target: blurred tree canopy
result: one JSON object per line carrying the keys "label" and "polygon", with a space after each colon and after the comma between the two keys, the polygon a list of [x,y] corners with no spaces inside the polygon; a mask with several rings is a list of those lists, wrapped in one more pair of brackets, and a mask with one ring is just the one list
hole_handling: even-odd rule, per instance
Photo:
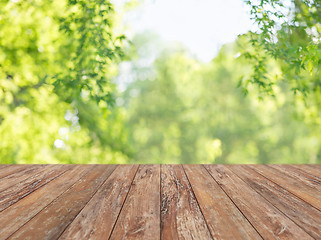
{"label": "blurred tree canopy", "polygon": [[[0,146],[0,157],[2,163],[10,163],[73,162],[77,163],[86,162],[103,162],[107,159],[112,160],[113,153],[118,156],[118,161],[122,161],[129,152],[123,137],[122,116],[121,110],[111,108],[114,102],[114,95],[115,86],[110,80],[116,73],[116,67],[123,54],[122,48],[124,36],[115,34],[113,26],[117,20],[113,6],[110,1],[100,0],[95,1],[77,0],[42,1],[38,0],[16,1],[5,0],[0,2],[0,132],[1,139]],[[110,115],[108,123],[105,119]]]}
{"label": "blurred tree canopy", "polygon": [[[209,63],[203,63],[194,58],[185,48],[179,45],[168,47],[154,34],[137,35],[130,45],[121,31],[117,30],[120,13],[115,11],[114,5],[108,0],[63,0],[55,1],[27,0],[5,0],[0,2],[0,163],[313,163],[320,163],[321,148],[320,83],[320,3],[316,1],[298,0],[289,1],[287,6],[279,0],[246,1],[251,7],[251,15],[260,28],[256,33],[250,32],[239,37],[235,42],[224,45],[217,56]],[[118,74],[123,64],[130,66],[131,71]],[[154,62],[151,67],[145,62]],[[123,90],[117,91],[122,84]],[[122,79],[123,74],[127,80]]]}
{"label": "blurred tree canopy", "polygon": [[[258,98],[253,86],[249,86],[248,96],[245,98],[241,89],[237,88],[240,75],[250,76],[252,69],[251,62],[238,56],[246,44],[250,48],[248,39],[241,37],[236,42],[223,46],[218,55],[208,65],[195,60],[184,48],[168,48],[155,61],[155,73],[145,77],[139,76],[130,86],[124,95],[128,110],[127,123],[129,130],[129,139],[137,153],[134,161],[146,163],[150,162],[163,163],[296,163],[316,163],[320,152],[320,130],[313,125],[309,127],[301,118],[300,108],[296,107],[291,99],[292,92],[286,85],[274,86],[275,97]],[[275,60],[269,59],[270,74],[276,74],[282,70]],[[147,46],[145,42],[141,47]],[[145,35],[141,38],[147,39]]]}

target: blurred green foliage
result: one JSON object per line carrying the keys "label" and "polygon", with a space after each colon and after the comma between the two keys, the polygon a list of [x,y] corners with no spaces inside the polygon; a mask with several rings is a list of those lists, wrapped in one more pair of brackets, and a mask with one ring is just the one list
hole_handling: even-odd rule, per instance
{"label": "blurred green foliage", "polygon": [[[130,141],[136,151],[136,158],[132,161],[146,163],[152,162],[161,163],[318,163],[320,152],[320,126],[307,122],[311,120],[316,121],[314,117],[303,118],[310,111],[304,105],[304,100],[293,99],[291,89],[285,84],[273,85],[274,97],[259,98],[254,86],[249,86],[246,98],[242,89],[237,88],[240,76],[250,77],[252,73],[252,64],[246,59],[239,56],[242,49],[251,47],[248,40],[243,36],[234,43],[223,46],[218,55],[208,65],[195,60],[185,49],[166,49],[155,61],[155,73],[145,78],[140,77],[130,85],[124,95],[125,101],[128,105],[128,118],[127,122],[130,134]],[[275,60],[267,58],[268,73],[277,74],[281,72],[281,67]],[[141,47],[146,47],[146,41]],[[141,37],[146,40],[146,35]]]}
{"label": "blurred green foliage", "polygon": [[115,86],[110,79],[116,74],[116,66],[123,54],[122,47],[124,36],[114,33],[113,26],[117,20],[113,5],[108,1],[100,0],[94,1],[78,0],[40,1],[42,0],[12,1],[0,1],[0,158],[1,163],[83,163],[126,162],[130,152],[125,139],[122,122],[123,115],[122,110],[110,108],[114,102],[114,95]]}
{"label": "blurred green foliage", "polygon": [[[320,106],[320,98],[321,82],[320,78],[321,56],[321,2],[318,0],[294,0],[290,1],[274,0],[244,0],[251,7],[251,17],[259,29],[256,33],[250,32],[246,34],[250,39],[252,46],[251,50],[245,49],[242,52],[243,56],[247,58],[252,63],[254,71],[252,76],[242,82],[245,88],[250,84],[256,85],[262,93],[274,94],[271,86],[277,81],[282,81],[289,85],[294,94],[310,99],[308,95],[314,95],[317,101],[309,103]],[[273,76],[266,71],[266,57],[271,57],[277,60],[281,67],[281,73],[277,76]]]}
{"label": "blurred green foliage", "polygon": [[[319,34],[319,6],[317,2],[298,0],[293,2],[294,15],[278,27],[275,18],[285,19],[280,1],[247,1],[252,7],[253,16],[262,32],[245,34],[232,43],[224,45],[212,62],[205,64],[195,59],[182,46],[165,47],[155,35],[145,34],[136,36],[131,47],[125,48],[127,43],[124,35],[116,33],[115,27],[119,22],[118,15],[109,1],[99,0],[94,1],[76,0],[42,1],[38,0],[0,1],[0,163],[320,163],[321,148],[320,85],[319,59],[320,45],[308,31]],[[126,59],[132,71],[125,74],[129,81],[122,82],[120,74],[117,78],[119,62]],[[125,90],[119,94],[115,83],[125,84]],[[153,61],[153,67],[141,63]]]}

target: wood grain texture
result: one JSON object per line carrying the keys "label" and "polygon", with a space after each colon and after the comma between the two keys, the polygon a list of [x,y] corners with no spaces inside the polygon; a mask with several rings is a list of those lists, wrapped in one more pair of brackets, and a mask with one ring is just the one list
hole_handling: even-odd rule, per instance
{"label": "wood grain texture", "polygon": [[[42,171],[47,168],[49,168],[52,166],[46,166],[42,165],[40,166],[36,166],[30,165],[32,166],[25,166],[24,168],[16,169],[8,175],[0,179],[0,192],[16,184],[18,184],[24,180],[28,178],[33,176],[36,173]],[[6,171],[6,169],[2,169],[5,171]]]}
{"label": "wood grain texture", "polygon": [[321,239],[321,211],[317,208],[321,195],[320,186],[320,165],[191,165],[40,165],[0,165],[0,183],[8,184],[0,192],[0,240],[14,239],[35,240],[58,239],[62,240],[143,239],[151,240],[158,239],[297,239]]}
{"label": "wood grain texture", "polygon": [[232,165],[227,167],[229,168],[252,188],[287,216],[294,222],[309,234],[316,239],[321,236],[321,212],[316,209],[311,207],[310,205],[281,187],[278,185],[268,180],[253,170],[243,165]]}
{"label": "wood grain texture", "polygon": [[320,183],[321,177],[321,169],[310,167],[312,166],[306,165],[296,165],[292,164],[294,165],[287,165],[291,168],[295,168],[295,169],[300,171],[301,172],[305,173],[305,175],[307,174],[313,177],[318,179],[317,183],[321,184]]}
{"label": "wood grain texture", "polygon": [[0,164],[0,169],[1,169],[8,167],[13,165],[5,164]]}
{"label": "wood grain texture", "polygon": [[18,201],[31,193],[54,179],[70,168],[70,166],[64,165],[52,165],[42,168],[37,172],[31,176],[7,189],[1,192],[0,193],[0,212]]}
{"label": "wood grain texture", "polygon": [[198,205],[198,204],[184,171],[180,165],[163,165],[161,168],[161,239],[205,239],[212,239],[206,223]]}
{"label": "wood grain texture", "polygon": [[114,229],[111,234],[110,239],[120,240],[121,239],[160,239],[160,165],[141,165],[139,168],[125,202]]}
{"label": "wood grain texture", "polygon": [[93,239],[107,239],[111,232],[128,192],[138,167],[137,165],[124,165],[117,168],[97,192],[71,224],[67,228],[59,239],[71,240],[74,239],[84,239],[88,240]]}
{"label": "wood grain texture", "polygon": [[252,165],[248,167],[250,167],[272,181],[281,186],[293,194],[302,199],[313,206],[319,210],[321,210],[321,196],[318,191],[314,188],[304,183],[299,181],[294,177],[287,175],[281,173],[275,169],[269,166],[263,165]]}
{"label": "wood grain texture", "polygon": [[256,231],[220,187],[202,165],[183,165],[197,199],[214,239],[261,239],[260,235]]}
{"label": "wood grain texture", "polygon": [[16,172],[20,171],[24,169],[26,169],[30,167],[30,165],[1,165],[4,166],[8,166],[1,169],[0,170],[0,179],[9,175]]}
{"label": "wood grain texture", "polygon": [[[37,214],[45,207],[49,204],[60,195],[64,193],[68,189],[82,176],[89,171],[94,166],[89,166],[79,165],[81,166],[74,165],[71,169],[67,171],[58,177],[39,189],[33,192],[15,204],[9,207],[0,213],[0,240],[6,239]],[[25,214],[21,214],[22,211]]]}
{"label": "wood grain texture", "polygon": [[299,227],[291,220],[265,199],[251,188],[235,174],[225,166],[221,165],[206,165],[206,167],[213,177],[229,196],[264,239],[314,239]]}
{"label": "wood grain texture", "polygon": [[303,164],[299,165],[295,164],[293,165],[291,165],[291,166],[301,170],[302,171],[306,172],[310,174],[315,177],[321,178],[321,168],[316,167],[316,165],[307,164]]}
{"label": "wood grain texture", "polygon": [[299,169],[293,167],[289,165],[271,165],[269,166],[275,169],[276,169],[282,173],[280,174],[284,174],[292,177],[296,179],[297,182],[301,182],[319,191],[321,191],[321,179],[317,177],[312,176],[309,174]]}
{"label": "wood grain texture", "polygon": [[97,190],[110,175],[116,167],[112,165],[106,166],[101,166],[97,165],[87,174],[78,181],[69,189],[46,207],[16,232],[7,239],[27,239],[38,240],[56,239],[61,235],[64,230],[73,220],[90,199]]}

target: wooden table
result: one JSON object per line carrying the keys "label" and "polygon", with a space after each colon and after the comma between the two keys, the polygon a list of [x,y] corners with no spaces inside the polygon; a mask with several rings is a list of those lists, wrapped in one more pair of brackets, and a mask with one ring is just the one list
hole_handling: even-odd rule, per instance
{"label": "wooden table", "polygon": [[315,165],[117,165],[0,165],[0,239],[78,239],[200,239],[321,239],[321,165]]}

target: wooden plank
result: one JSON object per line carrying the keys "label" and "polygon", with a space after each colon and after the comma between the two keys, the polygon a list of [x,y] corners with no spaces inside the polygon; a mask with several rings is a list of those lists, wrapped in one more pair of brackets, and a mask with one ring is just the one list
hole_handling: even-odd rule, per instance
{"label": "wooden plank", "polygon": [[11,166],[9,164],[0,164],[0,169],[1,169]]}
{"label": "wooden plank", "polygon": [[160,239],[160,165],[140,165],[132,185],[119,216],[114,229],[112,232],[110,239],[156,239],[154,240]]}
{"label": "wooden plank", "polygon": [[196,199],[184,171],[180,165],[163,165],[161,168],[161,239],[212,239],[208,228],[204,218],[201,212]]}
{"label": "wooden plank", "polygon": [[309,186],[316,189],[316,190],[321,191],[321,179],[317,177],[312,176],[309,174],[299,169],[295,168],[290,165],[268,165],[271,167],[280,171],[280,174],[284,174],[294,178],[296,179],[296,181],[300,182],[300,181]]}
{"label": "wooden plank", "polygon": [[50,165],[40,171],[32,176],[13,186],[5,190],[0,193],[0,212],[18,201],[37,189],[41,187],[54,179],[60,175],[67,170],[71,166],[63,165]]}
{"label": "wooden plank", "polygon": [[122,165],[117,168],[97,192],[71,224],[66,229],[59,239],[64,239],[68,240],[75,239],[107,239],[110,235],[130,187],[138,167],[137,165]]}
{"label": "wooden plank", "polygon": [[57,239],[65,229],[73,220],[90,199],[97,190],[110,175],[116,167],[115,165],[97,165],[87,174],[78,181],[69,189],[46,207],[33,218],[7,239],[32,239],[34,240]]}
{"label": "wooden plank", "polygon": [[244,165],[231,165],[227,167],[229,168],[252,188],[276,207],[282,212],[286,215],[299,226],[316,239],[321,238],[321,212],[311,206],[299,198],[289,192],[278,185],[268,180],[264,177],[258,173]]}
{"label": "wooden plank", "polygon": [[291,220],[265,199],[251,188],[229,169],[225,166],[221,165],[207,165],[206,167],[215,180],[216,180],[237,206],[256,229],[264,239],[314,239],[299,227]]}
{"label": "wooden plank", "polygon": [[313,168],[317,168],[321,170],[321,164],[304,164]]}
{"label": "wooden plank", "polygon": [[261,239],[260,235],[256,231],[228,197],[202,165],[183,165],[199,204],[208,225],[211,233],[214,239]]}
{"label": "wooden plank", "polygon": [[0,213],[0,240],[8,238],[11,235],[32,218],[37,214],[45,207],[49,204],[60,195],[72,186],[78,179],[89,171],[93,166],[82,165],[78,166],[76,165],[66,172],[56,178],[47,184],[40,188],[6,209]]}
{"label": "wooden plank", "polygon": [[291,166],[301,170],[302,171],[306,172],[313,176],[318,178],[321,179],[321,169],[316,167],[315,165],[291,165]]}
{"label": "wooden plank", "polygon": [[[26,166],[22,168],[16,168],[15,171],[8,175],[0,179],[0,192],[32,176],[36,173],[41,171],[48,167],[49,166],[41,165],[29,165],[31,166]],[[3,169],[4,171],[7,169]]]}
{"label": "wooden plank", "polygon": [[296,178],[283,174],[276,170],[268,166],[264,165],[252,165],[248,167],[250,167],[264,176],[275,183],[281,186],[293,194],[299,197],[313,206],[318,209],[321,210],[321,196],[320,192],[306,184],[297,180]]}
{"label": "wooden plank", "polygon": [[6,168],[0,169],[0,179],[9,175],[18,171],[20,171],[29,167],[31,166],[29,165],[10,165]]}

